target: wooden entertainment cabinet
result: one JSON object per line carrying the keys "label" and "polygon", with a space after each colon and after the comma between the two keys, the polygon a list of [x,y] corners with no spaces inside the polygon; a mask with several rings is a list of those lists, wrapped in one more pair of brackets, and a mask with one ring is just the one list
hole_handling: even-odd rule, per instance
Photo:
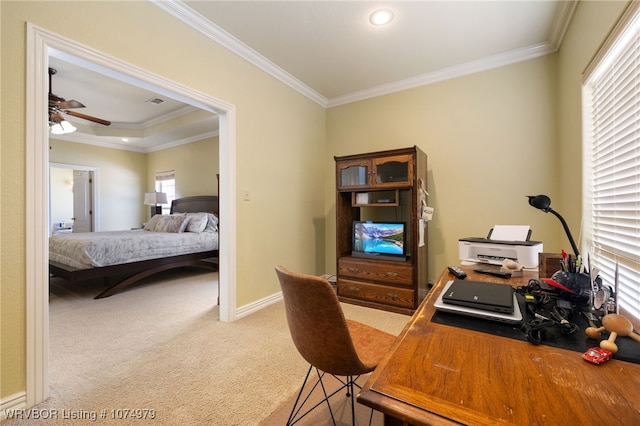
{"label": "wooden entertainment cabinet", "polygon": [[[336,157],[336,229],[337,291],[339,299],[344,302],[405,314],[412,314],[426,295],[428,282],[428,251],[426,222],[420,220],[421,200],[426,204],[427,156],[418,147],[414,147],[346,156]],[[392,260],[375,256],[353,256],[353,225],[354,221],[393,222],[406,222],[406,256]]]}

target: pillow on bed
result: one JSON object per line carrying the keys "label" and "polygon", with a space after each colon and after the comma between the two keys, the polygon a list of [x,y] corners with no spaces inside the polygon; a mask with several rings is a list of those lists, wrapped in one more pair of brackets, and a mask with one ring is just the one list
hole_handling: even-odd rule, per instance
{"label": "pillow on bed", "polygon": [[206,227],[208,222],[208,218],[206,213],[187,213],[188,222],[185,232],[194,232],[198,233],[204,231]]}
{"label": "pillow on bed", "polygon": [[161,219],[162,215],[160,215],[156,214],[150,218],[144,226],[144,230],[150,231],[154,231],[156,226],[160,219]]}
{"label": "pillow on bed", "polygon": [[215,214],[207,213],[207,224],[205,227],[204,232],[217,232],[218,230],[218,226],[217,228],[218,222],[218,218]]}
{"label": "pillow on bed", "polygon": [[155,228],[155,232],[160,232],[175,233],[184,232],[185,228],[188,224],[186,216],[182,215],[170,215],[166,216],[163,216],[156,226]]}
{"label": "pillow on bed", "polygon": [[171,215],[174,216],[179,216],[183,218],[182,221],[182,222],[178,231],[179,233],[184,232],[185,232],[187,227],[189,223],[189,217],[187,217],[186,213],[175,213]]}

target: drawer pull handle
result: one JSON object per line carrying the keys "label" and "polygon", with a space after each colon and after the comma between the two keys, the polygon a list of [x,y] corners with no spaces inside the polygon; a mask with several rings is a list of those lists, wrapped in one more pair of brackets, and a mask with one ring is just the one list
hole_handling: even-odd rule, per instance
{"label": "drawer pull handle", "polygon": [[348,288],[351,293],[358,293],[360,292],[360,288],[352,286]]}
{"label": "drawer pull handle", "polygon": [[390,277],[398,277],[399,275],[398,273],[391,271],[389,272],[387,272],[386,275]]}
{"label": "drawer pull handle", "polygon": [[348,268],[349,272],[355,273],[359,273],[361,271],[358,268],[350,267]]}
{"label": "drawer pull handle", "polygon": [[399,297],[397,294],[393,293],[389,293],[388,292],[387,297],[394,301],[396,301],[400,298]]}

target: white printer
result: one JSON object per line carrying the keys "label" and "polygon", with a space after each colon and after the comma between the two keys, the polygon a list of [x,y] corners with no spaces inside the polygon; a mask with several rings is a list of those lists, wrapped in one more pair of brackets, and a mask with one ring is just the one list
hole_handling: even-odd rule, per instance
{"label": "white printer", "polygon": [[[509,234],[503,234],[502,232],[498,235],[494,232],[496,228],[489,231],[489,235],[485,238],[468,237],[459,239],[459,256],[460,260],[501,265],[506,258],[512,260],[527,268],[537,268],[539,263],[538,254],[543,251],[543,246],[542,242],[528,240],[531,233],[527,226],[525,235],[519,234],[525,238],[515,240],[507,239]],[[496,235],[501,239],[495,239]],[[500,232],[504,229],[500,227]],[[517,230],[522,232],[522,228]]]}

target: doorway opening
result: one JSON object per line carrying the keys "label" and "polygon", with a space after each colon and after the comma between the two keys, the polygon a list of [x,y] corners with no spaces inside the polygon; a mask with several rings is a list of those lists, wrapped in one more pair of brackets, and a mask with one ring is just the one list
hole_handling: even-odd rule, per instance
{"label": "doorway opening", "polygon": [[30,153],[26,161],[26,297],[26,406],[31,407],[43,401],[49,396],[48,369],[48,353],[49,341],[48,280],[49,190],[48,125],[42,112],[48,110],[48,58],[53,53],[64,55],[82,65],[95,68],[116,78],[127,79],[194,106],[219,115],[220,228],[219,254],[220,320],[224,322],[234,321],[236,316],[235,191],[235,106],[128,64],[30,23],[27,23],[27,74],[26,149]]}
{"label": "doorway opening", "polygon": [[73,232],[90,232],[99,231],[99,210],[97,207],[99,198],[97,181],[98,169],[94,167],[55,163],[50,163],[49,172],[49,211],[50,235]]}

